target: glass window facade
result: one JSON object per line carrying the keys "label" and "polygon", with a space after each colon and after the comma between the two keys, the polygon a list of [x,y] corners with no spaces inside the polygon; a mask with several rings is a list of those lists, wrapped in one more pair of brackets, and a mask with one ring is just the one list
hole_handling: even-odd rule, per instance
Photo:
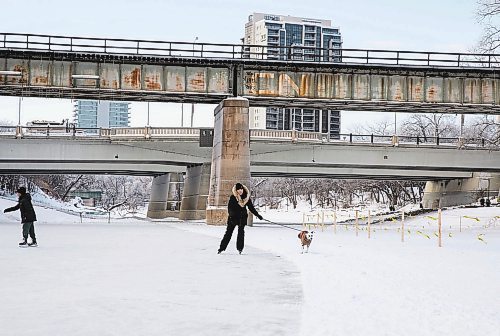
{"label": "glass window facade", "polygon": [[113,102],[89,100],[76,100],[74,107],[74,121],[79,128],[97,128],[102,127],[106,128],[113,127],[128,127],[130,124],[130,110],[128,102]]}
{"label": "glass window facade", "polygon": [[340,112],[328,110],[291,108],[266,108],[266,129],[285,130],[293,130],[313,132],[320,132],[327,135],[332,139],[340,139]]}

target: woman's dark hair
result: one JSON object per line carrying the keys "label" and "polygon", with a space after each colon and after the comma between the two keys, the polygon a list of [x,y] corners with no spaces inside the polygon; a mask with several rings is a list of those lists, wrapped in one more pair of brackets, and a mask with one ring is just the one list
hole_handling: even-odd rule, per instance
{"label": "woman's dark hair", "polygon": [[243,189],[244,191],[244,188],[242,184],[240,183],[236,183],[235,188],[237,190]]}

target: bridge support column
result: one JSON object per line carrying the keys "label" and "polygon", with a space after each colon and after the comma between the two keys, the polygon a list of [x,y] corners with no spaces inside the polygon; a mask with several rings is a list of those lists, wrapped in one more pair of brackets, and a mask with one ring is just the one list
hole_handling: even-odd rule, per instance
{"label": "bridge support column", "polygon": [[[250,159],[249,136],[249,105],[248,100],[240,98],[228,98],[221,102],[215,110],[214,138],[214,142],[212,154],[212,164],[210,178],[210,185],[207,210],[206,215],[207,224],[216,225],[225,225],[227,221],[227,203],[232,192],[232,187],[236,182],[240,182],[248,186],[250,182]],[[249,216],[250,221],[253,217]]]}
{"label": "bridge support column", "polygon": [[147,217],[157,219],[159,219],[167,217],[166,207],[167,205],[168,193],[170,178],[170,174],[165,174],[160,176],[154,177],[152,184],[150,197],[150,201],[148,206]]}
{"label": "bridge support column", "polygon": [[182,173],[170,173],[170,178],[168,190],[168,194],[166,207],[166,211],[167,217],[174,217],[178,218],[179,216],[181,204],[182,196],[183,182],[183,178]]}
{"label": "bridge support column", "polygon": [[436,209],[444,207],[469,204],[476,202],[481,198],[492,197],[496,196],[500,187],[500,175],[492,174],[478,174],[474,173],[472,178],[441,181],[428,181],[424,189],[423,206],[426,208]]}
{"label": "bridge support column", "polygon": [[210,175],[210,164],[203,164],[188,167],[185,178],[181,206],[179,215],[179,219],[186,220],[196,220],[205,219],[208,194]]}

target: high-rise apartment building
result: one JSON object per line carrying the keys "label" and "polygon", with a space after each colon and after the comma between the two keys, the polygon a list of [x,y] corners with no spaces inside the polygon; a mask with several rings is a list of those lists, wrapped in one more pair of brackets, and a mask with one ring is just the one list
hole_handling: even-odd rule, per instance
{"label": "high-rise apartment building", "polygon": [[74,106],[74,121],[79,128],[101,128],[124,127],[128,127],[130,124],[129,102],[123,102],[102,101],[90,100],[76,100]]}
{"label": "high-rise apartment building", "polygon": [[246,57],[251,58],[259,58],[283,60],[326,61],[331,61],[336,62],[340,61],[342,42],[340,30],[338,27],[332,27],[331,20],[315,19],[260,13],[254,13],[249,16],[248,22],[245,25],[245,34],[243,41],[245,45],[252,45],[245,48]]}
{"label": "high-rise apartment building", "polygon": [[293,130],[315,132],[319,132],[329,136],[330,139],[338,139],[340,136],[340,112],[332,110],[323,110],[307,108],[280,108],[270,107],[266,108],[258,107],[250,107],[249,114],[249,126],[253,129]]}
{"label": "high-rise apartment building", "polygon": [[[284,60],[321,61],[340,62],[341,56],[342,41],[339,27],[332,27],[330,20],[304,18],[289,16],[259,13],[253,13],[245,25],[245,34],[243,41],[245,45],[245,57]],[[332,139],[337,139],[340,135],[340,111],[292,108],[251,108],[250,110],[250,127],[261,129],[292,130],[320,132],[326,134]]]}

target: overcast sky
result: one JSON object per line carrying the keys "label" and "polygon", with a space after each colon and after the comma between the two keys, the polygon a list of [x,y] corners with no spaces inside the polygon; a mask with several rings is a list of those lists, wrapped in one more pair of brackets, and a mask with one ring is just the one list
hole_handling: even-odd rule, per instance
{"label": "overcast sky", "polygon": [[[334,26],[340,27],[345,48],[417,50],[424,51],[467,52],[477,43],[482,29],[475,18],[476,0],[381,0],[377,1],[363,0],[293,0],[281,1],[191,0],[187,1],[151,0],[99,0],[76,1],[42,0],[1,0],[2,15],[0,25],[1,32],[86,36],[97,37],[183,41],[191,42],[198,36],[198,42],[239,43],[244,31],[244,25],[251,13],[260,12],[331,20]],[[70,100],[24,98],[22,103],[21,124],[34,119],[59,120],[72,117],[72,104]],[[181,108],[180,104],[150,103],[150,121],[152,126],[181,126]],[[9,121],[16,124],[18,119],[18,98],[0,97],[0,121]],[[358,120],[372,120],[389,117],[374,113],[344,112],[342,116],[342,131],[346,131]],[[211,126],[213,107],[196,105],[194,126]],[[147,103],[132,103],[132,126],[145,126],[147,118]],[[186,112],[183,125],[189,126],[189,117]],[[190,113],[192,106],[185,104],[184,111]]]}

